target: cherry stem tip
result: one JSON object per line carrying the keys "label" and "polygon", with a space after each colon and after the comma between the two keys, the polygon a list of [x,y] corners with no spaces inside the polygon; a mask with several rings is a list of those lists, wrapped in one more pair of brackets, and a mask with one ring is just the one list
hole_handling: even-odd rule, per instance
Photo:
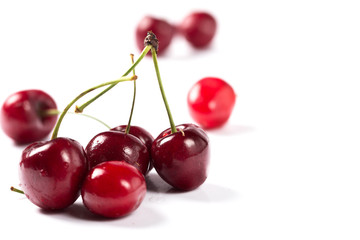
{"label": "cherry stem tip", "polygon": [[24,193],[23,191],[16,188],[12,186],[10,188],[11,191],[16,192],[21,194],[25,194]]}

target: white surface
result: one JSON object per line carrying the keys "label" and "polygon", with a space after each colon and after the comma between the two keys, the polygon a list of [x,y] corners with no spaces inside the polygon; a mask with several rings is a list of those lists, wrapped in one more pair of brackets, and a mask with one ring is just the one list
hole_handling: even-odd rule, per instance
{"label": "white surface", "polygon": [[[202,1],[169,1],[165,4],[154,1],[23,1],[0,1],[0,99],[2,103],[10,93],[27,88],[40,88],[52,94],[61,109],[81,91],[105,81],[116,79],[129,67],[129,53],[138,53],[134,41],[134,29],[137,22],[144,14],[151,14],[177,22],[194,9],[208,10],[216,16],[219,24],[219,31],[211,48],[200,52],[192,50],[183,39],[177,38],[166,56],[159,59],[160,69],[175,122],[179,124],[192,121],[187,111],[186,93],[194,82],[205,76],[215,76],[223,78],[233,85],[238,95],[236,106],[229,122],[224,128],[209,132],[212,156],[209,177],[205,184],[195,191],[184,193],[174,193],[159,179],[154,171],[150,175],[149,190],[143,204],[130,216],[116,220],[101,220],[88,213],[79,200],[63,213],[44,213],[21,195],[9,191],[9,186],[18,184],[17,167],[23,147],[16,146],[1,132],[0,139],[2,157],[0,181],[1,190],[0,209],[2,222],[1,239],[14,234],[19,238],[44,239],[95,239],[102,237],[136,239],[205,239],[211,237],[230,239],[360,239],[360,211],[360,97],[358,84],[360,79],[360,10],[358,1],[235,1],[231,3]],[[143,126],[155,136],[169,125],[157,85],[155,74],[151,60],[147,57],[137,68],[138,92],[133,124]],[[100,100],[87,109],[87,113],[97,116],[112,126],[126,123],[131,102],[132,84],[123,83],[115,88]],[[86,145],[92,136],[105,129],[97,123],[80,117],[67,116],[58,135],[71,137]]]}

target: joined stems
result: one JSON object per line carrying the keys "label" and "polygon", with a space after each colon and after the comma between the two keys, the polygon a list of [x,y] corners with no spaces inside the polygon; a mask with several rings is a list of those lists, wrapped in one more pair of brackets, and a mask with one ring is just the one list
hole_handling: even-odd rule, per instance
{"label": "joined stems", "polygon": [[[107,88],[91,99],[76,109],[77,112],[81,112],[89,105],[100,97],[111,89],[115,86],[117,85],[117,83],[113,83],[115,84],[112,84]],[[151,49],[151,46],[146,46],[143,50],[141,54],[135,63],[124,73],[122,77],[123,77],[127,76],[130,72],[134,70],[134,69],[141,61]]]}
{"label": "joined stems", "polygon": [[62,121],[65,115],[73,104],[79,100],[81,98],[92,91],[105,86],[110,85],[116,84],[120,82],[135,80],[137,78],[135,74],[134,76],[130,77],[122,77],[117,80],[106,82],[91,88],[81,93],[74,99],[68,104],[61,114],[55,126],[51,139],[53,139],[57,138],[58,132]]}
{"label": "joined stems", "polygon": [[[100,123],[106,127],[106,128],[111,129],[111,127],[107,124],[101,120],[93,116],[87,114],[75,112],[68,112],[65,114],[71,114],[80,115],[86,117],[87,117],[96,121]],[[62,113],[63,112],[56,109],[48,109],[42,113],[42,116],[45,116],[58,115]]]}

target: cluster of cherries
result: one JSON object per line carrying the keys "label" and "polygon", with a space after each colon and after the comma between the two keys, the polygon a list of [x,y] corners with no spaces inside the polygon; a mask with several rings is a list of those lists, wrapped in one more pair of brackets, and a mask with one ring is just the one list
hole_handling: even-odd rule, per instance
{"label": "cluster of cherries", "polygon": [[169,46],[172,41],[173,37],[177,34],[184,37],[194,48],[201,49],[207,47],[211,42],[214,37],[216,32],[217,24],[215,19],[210,13],[204,12],[192,12],[184,18],[180,24],[170,24],[167,20],[150,16],[146,16],[141,19],[137,26],[136,31],[136,41],[137,45],[140,50],[143,48],[143,36],[150,30],[155,33],[157,37],[161,40],[161,52],[159,53],[164,53]]}
{"label": "cluster of cherries", "polygon": [[[20,144],[31,143],[23,150],[20,165],[20,184],[21,190],[15,188],[11,190],[23,193],[33,203],[43,209],[50,210],[64,209],[74,203],[81,194],[84,205],[93,213],[110,218],[125,216],[137,209],[145,197],[146,191],[145,177],[153,167],[163,180],[175,188],[182,191],[190,191],[202,185],[206,179],[209,160],[209,139],[205,131],[195,124],[187,124],[175,125],[168,105],[162,84],[157,59],[158,41],[154,32],[148,32],[144,41],[145,47],[135,63],[132,57],[132,64],[122,77],[114,81],[106,82],[91,88],[81,93],[67,105],[63,112],[58,111],[55,101],[46,93],[40,90],[27,90],[18,92],[7,98],[1,109],[1,126],[6,134]],[[134,96],[128,124],[115,127],[98,134],[90,140],[85,149],[76,140],[57,136],[62,121],[70,108],[89,92],[106,87],[103,91],[82,105],[75,107],[75,112],[81,115],[85,108],[119,83],[125,81],[134,81]],[[130,125],[134,107],[136,91],[136,81],[135,68],[150,50],[152,55],[159,86],[169,118],[170,128],[165,130],[154,139],[152,135],[142,127]],[[235,100],[235,93],[229,84],[219,78],[204,78],[194,85],[187,96],[191,114],[198,123],[205,128],[211,128],[223,125],[230,116]],[[51,141],[41,141],[52,131]],[[127,76],[132,72],[132,76]]]}

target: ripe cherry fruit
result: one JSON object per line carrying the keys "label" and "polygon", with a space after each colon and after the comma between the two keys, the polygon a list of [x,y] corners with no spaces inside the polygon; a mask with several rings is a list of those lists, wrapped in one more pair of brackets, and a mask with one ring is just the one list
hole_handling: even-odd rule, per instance
{"label": "ripe cherry fruit", "polygon": [[188,41],[193,47],[198,48],[203,48],[208,46],[214,37],[216,32],[216,28],[217,26],[216,21],[214,17],[208,13],[204,12],[193,12],[184,18],[182,22],[179,27],[180,32]]}
{"label": "ripe cherry fruit", "polygon": [[5,101],[2,107],[0,116],[2,128],[6,134],[16,142],[20,144],[31,143],[31,142],[38,141],[46,137],[51,131],[56,123],[57,117],[56,115],[50,115],[45,112],[48,110],[53,110],[57,108],[56,104],[52,97],[43,91],[39,90],[23,90],[15,93],[9,96]]}
{"label": "ripe cherry fruit", "polygon": [[103,162],[115,160],[124,161],[132,165],[145,175],[147,172],[150,159],[150,154],[147,149],[144,143],[138,138],[130,134],[126,134],[122,132],[118,131],[107,131],[98,134],[92,138],[85,149],[89,164],[90,169],[94,167],[98,164]]}
{"label": "ripe cherry fruit", "polygon": [[[153,136],[146,130],[144,128],[137,126],[133,126],[133,124],[130,128],[129,133],[130,134],[136,137],[142,141],[145,145],[147,148],[149,153],[151,153],[151,150],[152,144],[154,140]],[[115,131],[119,131],[125,133],[127,128],[127,125],[121,125],[116,127],[111,129],[111,130]],[[147,173],[153,168],[152,163],[150,160],[148,168]]]}
{"label": "ripe cherry fruit", "polygon": [[152,31],[158,38],[161,44],[161,49],[159,52],[160,55],[164,53],[169,46],[171,42],[175,32],[175,29],[171,24],[164,20],[150,16],[146,16],[142,19],[141,19],[137,26],[136,31],[136,42],[139,49],[141,51],[144,47],[144,35],[145,37],[148,31]]}
{"label": "ripe cherry fruit", "polygon": [[91,212],[105,217],[116,218],[124,216],[129,214],[138,208],[145,196],[146,192],[146,185],[144,177],[135,167],[122,161],[108,161],[100,164],[93,168],[88,174],[83,184],[81,192],[83,203]]}
{"label": "ripe cherry fruit", "polygon": [[185,191],[193,190],[203,184],[207,177],[207,171],[210,157],[209,144],[209,138],[203,130],[194,124],[184,124],[176,126],[178,132],[172,133],[170,128],[162,132],[154,141],[152,148],[152,155],[154,167],[162,179],[177,189]]}
{"label": "ripe cherry fruit", "polygon": [[55,210],[65,208],[73,204],[80,194],[81,185],[86,175],[88,169],[85,153],[83,148],[78,142],[68,138],[57,138],[49,141],[36,142],[25,148],[22,154],[22,158],[20,164],[20,185],[27,198],[33,203],[41,208],[48,210]]}
{"label": "ripe cherry fruit", "polygon": [[235,105],[236,95],[232,87],[228,83],[223,80],[219,78],[211,77],[207,77],[200,80],[192,86],[189,92],[187,97],[187,101],[190,112],[190,114],[197,123],[201,126],[208,129],[213,128],[219,127],[227,122],[232,112],[234,105]]}
{"label": "ripe cherry fruit", "polygon": [[196,188],[203,184],[207,177],[207,172],[209,160],[209,139],[204,131],[200,128],[192,124],[186,124],[175,126],[166,97],[163,87],[157,60],[156,50],[157,46],[152,45],[157,42],[156,37],[152,32],[149,32],[146,39],[145,44],[148,44],[152,46],[151,50],[155,69],[160,90],[168,116],[171,127],[160,134],[154,141],[152,147],[151,156],[154,168],[164,180],[177,189],[186,191],[195,189]]}

